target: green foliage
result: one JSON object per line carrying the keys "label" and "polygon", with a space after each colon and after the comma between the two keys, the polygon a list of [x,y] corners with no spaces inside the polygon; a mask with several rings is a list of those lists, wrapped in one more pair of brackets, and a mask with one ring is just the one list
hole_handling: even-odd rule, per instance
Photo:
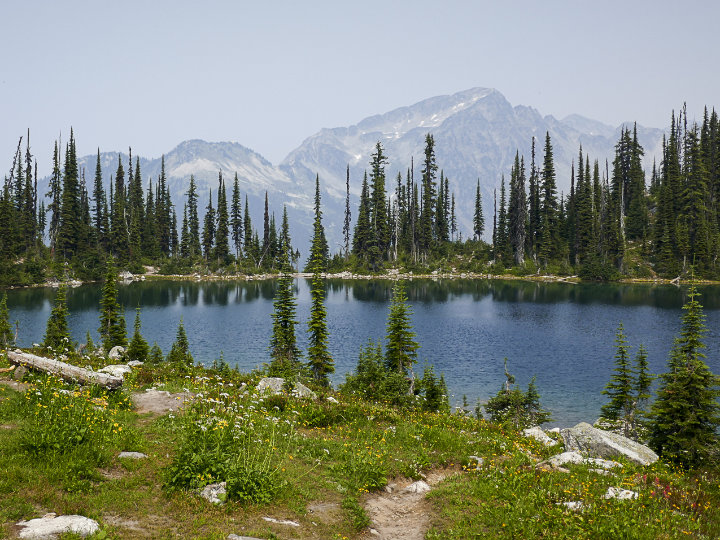
{"label": "green foliage", "polygon": [[173,364],[187,368],[194,366],[194,359],[190,351],[189,342],[184,327],[182,317],[177,328],[176,338],[171,347],[171,349],[167,356],[166,361]]}
{"label": "green foliage", "polygon": [[277,282],[278,287],[274,303],[274,310],[272,316],[273,325],[270,346],[271,363],[268,367],[268,374],[275,376],[285,376],[299,371],[299,360],[301,353],[296,343],[295,326],[298,322],[295,320],[296,304],[293,293],[293,278],[285,273]]}
{"label": "green foliage", "polygon": [[386,362],[388,369],[394,370],[403,375],[407,373],[415,362],[419,345],[414,339],[415,335],[410,321],[411,309],[408,304],[403,282],[399,281],[393,286],[391,303],[387,326],[387,339]]}
{"label": "green foliage", "polygon": [[7,293],[3,293],[2,297],[0,300],[0,348],[7,349],[13,345],[15,340],[13,330],[9,320],[9,313],[7,305]]}
{"label": "green foliage", "polygon": [[380,343],[375,345],[370,341],[367,346],[361,349],[355,372],[347,374],[345,383],[341,387],[341,392],[350,395],[360,395],[363,399],[373,402],[386,402],[393,405],[406,406],[411,403],[411,396],[409,396],[410,385],[409,381],[405,375],[396,371],[387,368]]}
{"label": "green foliage", "polygon": [[134,325],[134,333],[127,350],[127,358],[132,361],[141,361],[143,362],[147,360],[150,349],[148,343],[142,336],[140,332],[141,323],[140,320],[140,307],[136,307],[136,315]]}
{"label": "green foliage", "polygon": [[68,312],[66,302],[66,291],[65,287],[59,287],[57,293],[51,313],[46,326],[46,330],[43,342],[43,346],[47,348],[51,348],[61,352],[72,349],[67,321]]}
{"label": "green foliage", "polygon": [[118,295],[117,284],[117,274],[111,258],[108,258],[105,282],[102,289],[102,294],[100,304],[100,326],[99,331],[105,352],[109,352],[114,346],[127,346],[127,340],[124,316],[122,309],[117,300]]}
{"label": "green foliage", "polygon": [[[493,422],[511,425],[517,429],[538,425],[551,421],[551,416],[549,412],[541,407],[539,394],[536,389],[534,376],[529,385],[526,393],[517,386],[511,387],[515,380],[513,376],[507,372],[507,367],[505,371],[507,381],[497,395],[489,399],[485,406],[485,410]],[[504,365],[507,366],[507,358]]]}
{"label": "green foliage", "polygon": [[660,376],[660,386],[657,392],[657,398],[651,409],[650,434],[650,446],[665,459],[690,467],[705,465],[718,459],[719,449],[718,428],[720,424],[720,406],[716,400],[720,395],[718,377],[711,372],[703,360],[705,356],[701,350],[706,347],[701,340],[706,330],[702,308],[694,285],[690,286],[688,302],[683,306],[682,329],[673,346],[668,363],[668,371]]}
{"label": "green foliage", "polygon": [[359,532],[370,526],[371,521],[364,509],[359,503],[356,497],[352,496],[348,496],[343,499],[341,507],[348,512],[349,517],[354,529]]}
{"label": "green foliage", "polygon": [[308,366],[315,380],[324,387],[329,385],[328,374],[335,372],[334,363],[328,349],[328,333],[326,319],[327,315],[324,304],[325,289],[323,281],[317,272],[312,277],[310,318],[308,322],[309,343],[308,352]]}

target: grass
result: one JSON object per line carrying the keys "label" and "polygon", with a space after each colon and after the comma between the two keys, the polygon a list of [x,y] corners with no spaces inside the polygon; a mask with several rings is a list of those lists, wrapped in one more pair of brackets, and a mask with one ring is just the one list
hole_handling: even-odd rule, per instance
{"label": "grass", "polygon": [[[128,410],[128,395],[111,395],[97,389],[82,389],[49,377],[30,377],[31,386],[25,394],[0,386],[0,538],[13,536],[16,521],[38,517],[48,512],[81,514],[99,520],[102,529],[96,538],[225,538],[231,533],[262,538],[355,538],[364,534],[370,522],[363,503],[396,477],[417,479],[438,468],[450,474],[426,496],[433,510],[427,538],[519,537],[582,538],[720,538],[720,492],[717,470],[685,472],[661,463],[642,468],[626,463],[615,476],[603,476],[577,465],[568,473],[538,470],[535,462],[556,452],[499,425],[466,416],[401,410],[336,394],[339,403],[258,396],[252,391],[256,378],[228,370],[176,370],[169,365],[145,366],[128,378],[128,392],[154,386],[196,392],[195,404],[183,414],[147,416]],[[215,506],[199,498],[194,490],[212,481],[226,480],[231,488],[226,505]],[[603,495],[611,485],[639,492],[638,500],[606,500]],[[137,461],[116,458],[123,449],[145,452],[149,458]],[[296,521],[302,526],[291,528],[262,520],[265,516]],[[561,502],[582,501],[583,511],[570,511]],[[472,455],[484,458],[479,470],[468,458]],[[326,507],[333,510],[317,514],[316,507]]]}

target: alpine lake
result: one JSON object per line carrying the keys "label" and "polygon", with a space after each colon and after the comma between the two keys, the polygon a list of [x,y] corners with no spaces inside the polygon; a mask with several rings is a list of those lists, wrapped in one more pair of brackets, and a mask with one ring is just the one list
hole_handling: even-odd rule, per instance
{"label": "alpine lake", "polygon": [[[432,364],[437,375],[444,374],[453,407],[462,405],[464,395],[470,409],[494,395],[505,381],[503,359],[508,358],[508,369],[524,389],[534,375],[542,404],[554,415],[551,425],[568,426],[581,421],[594,422],[605,399],[601,392],[613,373],[616,329],[622,322],[633,359],[640,343],[646,348],[651,373],[664,373],[670,349],[680,330],[683,303],[687,300],[687,287],[670,285],[539,282],[513,280],[415,279],[405,282],[417,341],[421,344],[414,373],[421,377],[425,364]],[[141,307],[142,334],[151,346],[155,341],[166,355],[174,341],[179,321],[183,321],[195,361],[208,366],[220,358],[244,372],[263,367],[268,362],[275,280],[239,281],[192,281],[148,280],[119,285],[119,301],[124,307],[129,339],[132,333],[136,307]],[[326,301],[329,347],[337,368],[331,379],[336,387],[355,367],[360,349],[371,340],[385,342],[385,330],[393,282],[388,280],[331,280],[326,280]],[[28,346],[42,341],[56,288],[26,288],[7,291],[11,322],[17,324],[19,346]],[[74,341],[84,344],[87,330],[97,344],[101,284],[88,284],[68,289],[69,324]],[[714,373],[720,372],[720,286],[698,286],[706,320],[706,361]],[[296,278],[297,322],[296,331],[300,348],[306,351],[310,301],[309,280]]]}

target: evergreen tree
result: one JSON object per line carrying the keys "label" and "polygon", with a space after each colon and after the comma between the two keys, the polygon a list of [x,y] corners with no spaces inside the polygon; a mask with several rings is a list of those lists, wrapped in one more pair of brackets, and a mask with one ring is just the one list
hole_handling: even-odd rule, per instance
{"label": "evergreen tree", "polygon": [[476,242],[477,241],[481,240],[484,230],[484,219],[482,207],[482,201],[479,178],[477,181],[475,201],[473,221],[473,231]]}
{"label": "evergreen tree", "polygon": [[319,176],[316,174],[314,212],[313,235],[311,243],[310,254],[305,269],[306,272],[318,273],[327,270],[328,256],[328,246],[322,221],[322,216],[320,192],[319,181]]}
{"label": "evergreen tree", "polygon": [[94,210],[94,224],[99,245],[105,249],[109,246],[108,229],[107,202],[103,185],[101,164],[100,157],[100,151],[98,148],[94,184],[93,190]]}
{"label": "evergreen tree", "polygon": [[108,258],[105,282],[102,288],[102,294],[100,304],[100,326],[98,330],[102,341],[104,350],[108,353],[114,346],[127,346],[127,341],[124,314],[122,309],[118,302],[117,274],[111,258]]}
{"label": "evergreen tree", "polygon": [[434,139],[432,135],[428,134],[425,139],[425,148],[424,152],[425,156],[422,172],[422,204],[419,221],[419,229],[418,233],[420,249],[426,256],[432,244],[435,219],[435,213],[437,192],[435,179],[437,168],[434,146]]}
{"label": "evergreen tree", "polygon": [[525,170],[523,161],[516,152],[515,162],[511,171],[510,190],[510,196],[508,212],[509,241],[511,246],[515,264],[522,265],[524,261],[526,242],[527,212],[527,204],[525,186]]}
{"label": "evergreen tree", "polygon": [[382,261],[387,258],[390,242],[391,231],[387,207],[385,183],[385,166],[387,159],[383,152],[381,143],[377,142],[375,151],[371,156],[370,189],[369,217],[371,234],[368,249],[368,255],[373,268],[378,268]]}
{"label": "evergreen tree", "polygon": [[531,144],[531,163],[529,181],[528,223],[528,243],[529,251],[534,259],[537,260],[540,248],[541,232],[541,206],[539,173],[535,161],[535,137],[533,137]]}
{"label": "evergreen tree", "polygon": [[415,362],[417,355],[417,350],[420,346],[414,339],[416,335],[412,330],[410,319],[412,312],[411,308],[407,303],[407,299],[403,282],[397,281],[392,290],[392,296],[387,325],[387,343],[385,360],[387,369],[405,375]]}
{"label": "evergreen tree", "polygon": [[351,223],[350,198],[350,178],[349,163],[346,170],[346,191],[345,210],[343,226],[344,250],[344,254],[346,261],[349,255]]}
{"label": "evergreen tree", "polygon": [[230,214],[230,227],[232,236],[232,240],[235,251],[235,257],[239,260],[241,256],[242,243],[243,237],[242,223],[241,202],[238,177],[237,173],[235,173]]}
{"label": "evergreen tree", "polygon": [[365,173],[363,180],[359,205],[358,214],[358,218],[356,222],[353,238],[353,252],[358,258],[366,259],[371,242],[372,233],[370,223],[370,203],[367,178],[367,174]]}
{"label": "evergreen tree", "polygon": [[308,350],[308,366],[316,381],[323,386],[329,386],[328,374],[334,372],[334,362],[328,350],[328,341],[329,337],[326,320],[327,316],[324,304],[325,290],[323,281],[318,272],[319,268],[315,264],[311,288],[311,299],[310,318],[308,322],[309,345]]}
{"label": "evergreen tree", "polygon": [[289,274],[283,274],[277,282],[278,287],[274,303],[272,318],[273,323],[270,349],[271,363],[268,370],[268,374],[293,378],[299,369],[300,350],[297,346],[296,340],[295,327],[297,323],[295,319],[296,307],[293,291],[293,280]]}
{"label": "evergreen tree", "polygon": [[540,190],[542,194],[540,213],[540,243],[539,254],[545,266],[553,257],[557,256],[560,242],[558,225],[559,221],[557,193],[553,155],[549,132],[546,135],[544,165],[542,175],[542,182]]}
{"label": "evergreen tree", "polygon": [[697,466],[705,464],[717,454],[718,437],[717,430],[720,425],[720,405],[716,402],[719,396],[718,379],[709,369],[703,360],[705,356],[701,351],[705,346],[701,340],[706,330],[702,309],[695,286],[691,285],[688,293],[689,301],[683,306],[682,329],[673,346],[668,363],[668,371],[660,376],[660,386],[657,392],[657,397],[651,409],[650,434],[650,446],[665,459],[687,466]]}
{"label": "evergreen tree", "polygon": [[[50,200],[47,210],[50,214],[49,227],[49,237],[51,250],[54,254],[57,244],[57,235],[60,222],[60,217],[62,202],[62,177],[60,169],[60,162],[58,144],[55,140],[53,155],[53,167],[49,185],[49,191],[46,195]],[[6,211],[5,215],[8,215]]]}
{"label": "evergreen tree", "polygon": [[0,347],[5,350],[14,344],[15,339],[9,319],[9,311],[7,305],[7,293],[3,292],[2,298],[0,300]]}
{"label": "evergreen tree", "polygon": [[61,205],[57,236],[57,246],[60,253],[66,258],[71,258],[76,254],[79,247],[82,227],[80,200],[80,188],[74,136],[71,129],[70,140],[67,146],[63,176]]}
{"label": "evergreen tree", "polygon": [[142,362],[146,361],[149,353],[149,346],[146,340],[142,336],[140,332],[141,325],[140,316],[140,309],[139,305],[136,309],[136,315],[134,323],[134,332],[131,340],[128,346],[127,355],[128,360],[140,361]]}
{"label": "evergreen tree", "polygon": [[202,239],[203,254],[206,260],[209,260],[211,256],[211,252],[214,244],[216,231],[215,228],[215,212],[212,206],[212,191],[210,190],[203,226]]}
{"label": "evergreen tree", "polygon": [[196,257],[202,255],[200,240],[200,224],[198,214],[198,199],[194,177],[195,176],[191,175],[187,196],[188,226],[188,252],[190,257]]}
{"label": "evergreen tree", "polygon": [[618,328],[615,340],[616,344],[615,365],[612,376],[602,393],[609,397],[609,402],[601,407],[602,417],[608,420],[620,422],[624,436],[635,438],[635,408],[636,402],[634,394],[635,378],[630,362],[629,347],[625,337],[622,322]]}
{"label": "evergreen tree", "polygon": [[217,204],[217,228],[215,237],[215,257],[220,264],[227,264],[230,259],[229,236],[229,220],[225,185],[221,173],[219,175],[219,182]]}
{"label": "evergreen tree", "polygon": [[167,363],[172,363],[187,368],[194,366],[194,359],[190,351],[189,341],[184,327],[183,320],[181,317],[176,335],[176,338],[166,359]]}
{"label": "evergreen tree", "polygon": [[51,348],[57,351],[62,351],[71,348],[70,337],[67,321],[68,312],[66,302],[66,291],[65,287],[59,287],[57,293],[51,313],[46,325],[46,330],[43,342],[43,346],[47,348]]}

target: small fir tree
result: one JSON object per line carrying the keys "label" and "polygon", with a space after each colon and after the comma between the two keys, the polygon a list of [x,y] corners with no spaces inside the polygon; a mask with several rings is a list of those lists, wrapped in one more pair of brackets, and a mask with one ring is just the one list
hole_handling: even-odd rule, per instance
{"label": "small fir tree", "polygon": [[609,396],[609,402],[601,407],[602,417],[608,420],[621,422],[623,435],[630,437],[633,431],[632,427],[634,423],[635,398],[633,394],[633,388],[635,384],[634,375],[630,364],[629,347],[624,334],[622,322],[617,329],[615,342],[616,344],[615,365],[611,378],[602,393]]}
{"label": "small fir tree", "polygon": [[153,364],[159,364],[163,362],[164,358],[163,352],[156,342],[154,342],[153,346],[150,348],[147,359],[147,362]]}
{"label": "small fir tree", "polygon": [[190,352],[189,342],[187,337],[182,318],[181,319],[178,328],[175,341],[172,345],[167,357],[166,362],[173,363],[186,367],[192,367],[194,364],[194,359]]}
{"label": "small fir tree", "polygon": [[326,319],[327,315],[324,303],[325,290],[323,281],[317,270],[312,277],[310,318],[308,322],[309,343],[308,352],[308,365],[316,381],[325,387],[329,385],[328,375],[334,371],[334,362],[328,350],[328,333]]}
{"label": "small fir tree", "polygon": [[67,321],[68,312],[66,302],[66,291],[65,287],[59,287],[50,316],[47,322],[45,335],[43,342],[43,346],[47,348],[51,348],[57,351],[62,351],[70,346],[70,336]]}
{"label": "small fir tree", "polygon": [[668,363],[669,371],[661,375],[657,398],[651,409],[651,420],[649,426],[649,445],[665,459],[686,466],[697,466],[705,464],[717,457],[718,445],[718,428],[720,424],[720,406],[716,400],[720,395],[718,388],[718,377],[712,373],[703,360],[705,356],[701,351],[705,346],[701,340],[706,330],[702,309],[694,284],[689,289],[689,301],[683,306],[682,329],[673,346]]}
{"label": "small fir tree", "polygon": [[387,326],[386,364],[388,368],[405,375],[415,362],[420,345],[414,340],[416,335],[412,330],[410,319],[412,311],[408,304],[403,282],[399,281],[393,286],[391,303]]}
{"label": "small fir tree", "polygon": [[7,349],[14,344],[14,334],[9,319],[9,311],[7,305],[7,293],[4,293],[0,301],[0,345],[3,349]]}
{"label": "small fir tree", "polygon": [[127,346],[127,340],[124,315],[118,302],[117,273],[110,257],[107,264],[105,284],[103,286],[100,306],[101,310],[100,317],[100,326],[99,331],[104,350],[108,353],[114,346]]}
{"label": "small fir tree", "polygon": [[[507,371],[507,357],[504,361],[506,381],[500,391],[486,403],[485,409],[493,422],[513,425],[517,429],[522,429],[530,426],[539,425],[551,420],[551,413],[541,407],[540,397],[535,385],[535,377],[529,383],[527,392],[523,392],[518,386],[514,385],[515,377]],[[481,418],[480,410],[476,408],[476,415]]]}
{"label": "small fir tree", "polygon": [[136,315],[134,325],[134,333],[127,350],[127,356],[129,360],[142,361],[143,363],[147,359],[149,351],[149,346],[146,340],[142,336],[140,332],[141,323],[140,320],[140,307],[136,307]]}
{"label": "small fir tree", "polygon": [[301,354],[296,342],[295,327],[297,323],[295,319],[296,303],[294,298],[292,277],[288,274],[283,274],[278,281],[278,288],[275,299],[272,317],[273,324],[270,349],[271,362],[268,371],[269,375],[274,375],[292,378],[296,375],[299,368],[299,361]]}

